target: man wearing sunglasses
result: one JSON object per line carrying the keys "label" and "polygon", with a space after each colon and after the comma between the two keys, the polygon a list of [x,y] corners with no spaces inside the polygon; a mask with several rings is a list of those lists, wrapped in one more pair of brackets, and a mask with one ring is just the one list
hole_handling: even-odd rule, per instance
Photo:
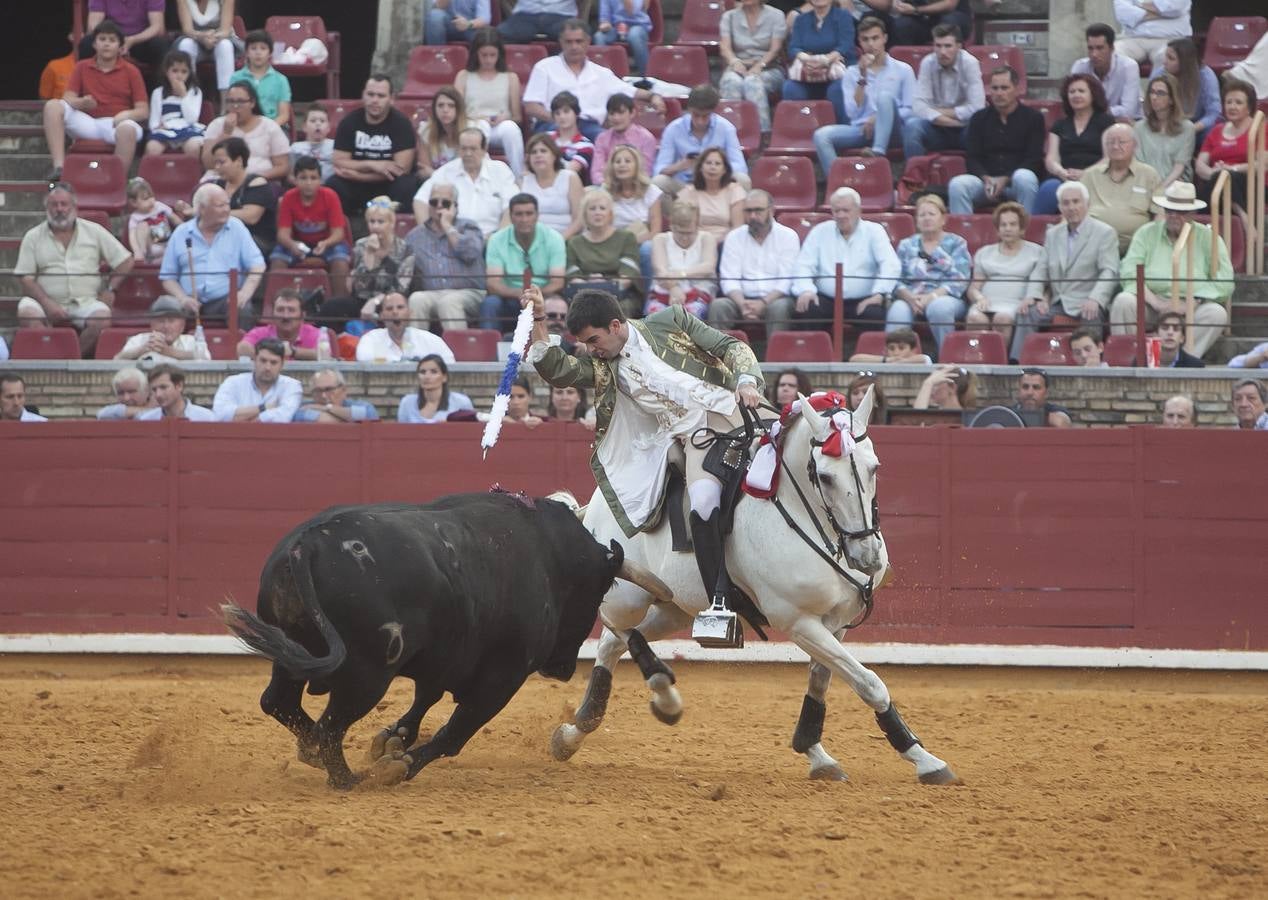
{"label": "man wearing sunglasses", "polygon": [[459,207],[464,211],[464,216],[477,224],[486,239],[499,227],[510,200],[519,190],[514,176],[507,164],[487,157],[487,137],[478,129],[473,127],[463,130],[458,137],[459,156],[438,168],[413,197],[413,210],[416,220],[422,221],[428,217],[427,204],[436,185],[447,183],[454,186]]}
{"label": "man wearing sunglasses", "polygon": [[422,288],[410,294],[409,305],[414,325],[426,329],[436,319],[444,329],[462,329],[478,314],[485,287],[484,239],[478,225],[467,217],[460,217],[456,190],[452,184],[438,184],[433,190],[428,202],[427,218],[405,236],[405,242],[414,254],[416,283]]}

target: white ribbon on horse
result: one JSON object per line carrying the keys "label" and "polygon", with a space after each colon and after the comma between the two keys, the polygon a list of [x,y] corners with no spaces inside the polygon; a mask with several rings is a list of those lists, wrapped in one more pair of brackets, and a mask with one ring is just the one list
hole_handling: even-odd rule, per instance
{"label": "white ribbon on horse", "polygon": [[779,464],[779,454],[777,448],[777,441],[782,429],[782,423],[776,420],[771,426],[768,433],[754,453],[746,478],[746,491],[756,496],[769,496],[775,490],[775,478]]}
{"label": "white ribbon on horse", "polygon": [[482,450],[482,458],[487,458],[487,453],[497,442],[503,422],[509,408],[510,393],[511,387],[518,373],[524,351],[527,347],[533,326],[533,308],[528,306],[521,309],[511,343],[511,349],[486,423],[481,442]]}

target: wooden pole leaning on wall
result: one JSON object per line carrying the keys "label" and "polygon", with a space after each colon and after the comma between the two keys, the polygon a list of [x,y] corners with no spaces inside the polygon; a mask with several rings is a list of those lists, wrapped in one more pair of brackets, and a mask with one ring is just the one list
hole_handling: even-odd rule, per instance
{"label": "wooden pole leaning on wall", "polygon": [[1228,171],[1221,171],[1217,176],[1212,190],[1210,211],[1212,235],[1210,254],[1210,271],[1212,278],[1219,269],[1219,246],[1214,237],[1221,236],[1231,257],[1231,176]]}
{"label": "wooden pole leaning on wall", "polygon": [[[1180,269],[1182,255],[1187,263],[1184,291],[1186,331],[1185,350],[1193,352],[1195,338],[1193,326],[1194,304],[1193,281],[1193,224],[1186,222],[1173,248],[1171,259],[1171,277],[1170,296],[1173,303],[1181,296],[1181,283]],[[1220,173],[1223,178],[1228,173]]]}
{"label": "wooden pole leaning on wall", "polygon": [[1253,241],[1248,239],[1247,274],[1263,275],[1265,266],[1264,250],[1265,230],[1265,178],[1268,167],[1268,149],[1265,132],[1265,114],[1259,110],[1254,115],[1248,139],[1247,212],[1254,235]]}
{"label": "wooden pole leaning on wall", "polygon": [[835,361],[842,361],[844,357],[843,335],[844,331],[843,308],[844,299],[843,294],[843,264],[838,262],[835,267],[835,292],[832,319],[832,342]]}

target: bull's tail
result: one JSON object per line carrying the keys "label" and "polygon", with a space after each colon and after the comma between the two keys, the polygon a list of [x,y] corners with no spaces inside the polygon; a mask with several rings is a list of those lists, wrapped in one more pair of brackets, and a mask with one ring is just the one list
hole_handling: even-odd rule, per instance
{"label": "bull's tail", "polygon": [[341,637],[318,604],[308,561],[302,558],[301,544],[297,543],[288,554],[289,568],[297,595],[318,628],[328,648],[327,656],[316,657],[279,627],[266,623],[250,612],[232,603],[222,604],[221,609],[225,624],[232,633],[252,650],[272,660],[299,678],[310,680],[330,675],[341,666],[347,655],[346,647]]}

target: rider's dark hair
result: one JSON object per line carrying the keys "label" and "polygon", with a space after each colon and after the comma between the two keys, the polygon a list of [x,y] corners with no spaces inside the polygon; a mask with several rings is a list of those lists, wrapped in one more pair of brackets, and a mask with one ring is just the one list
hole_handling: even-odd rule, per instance
{"label": "rider's dark hair", "polygon": [[568,331],[575,335],[587,326],[599,329],[607,329],[613,320],[626,321],[626,317],[617,298],[606,291],[595,289],[582,289],[575,294],[570,304],[566,320]]}

